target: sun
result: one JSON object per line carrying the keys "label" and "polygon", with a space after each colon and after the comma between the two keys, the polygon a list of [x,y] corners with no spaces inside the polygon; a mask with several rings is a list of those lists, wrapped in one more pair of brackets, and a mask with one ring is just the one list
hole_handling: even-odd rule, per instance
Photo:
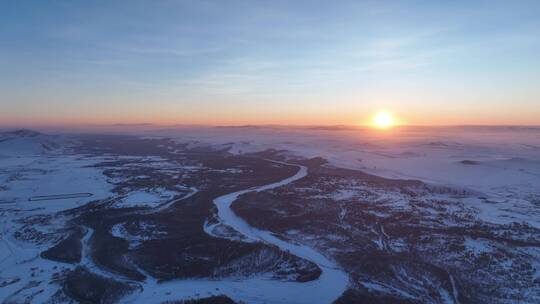
{"label": "sun", "polygon": [[391,114],[387,112],[379,112],[374,116],[373,121],[373,125],[378,128],[385,129],[392,127],[394,124],[394,120]]}

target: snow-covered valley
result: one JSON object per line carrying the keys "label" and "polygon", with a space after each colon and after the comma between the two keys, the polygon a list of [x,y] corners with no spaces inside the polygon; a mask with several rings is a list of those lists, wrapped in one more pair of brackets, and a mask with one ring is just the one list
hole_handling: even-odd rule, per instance
{"label": "snow-covered valley", "polygon": [[185,299],[250,303],[327,303],[396,302],[419,303],[536,303],[540,298],[540,131],[536,129],[513,129],[474,130],[482,136],[457,130],[431,131],[400,131],[393,135],[374,134],[360,130],[254,127],[245,128],[214,128],[140,131],[137,135],[48,135],[26,130],[4,133],[0,137],[0,212],[2,216],[0,251],[0,299],[5,303],[64,303],[83,302],[161,303]]}

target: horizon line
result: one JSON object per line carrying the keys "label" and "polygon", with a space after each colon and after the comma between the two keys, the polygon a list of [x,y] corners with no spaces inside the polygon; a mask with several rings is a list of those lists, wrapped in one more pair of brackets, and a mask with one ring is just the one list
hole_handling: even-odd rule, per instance
{"label": "horizon line", "polygon": [[[195,124],[168,124],[146,123],[113,123],[109,124],[61,124],[11,125],[0,125],[0,129],[31,129],[36,129],[75,128],[79,129],[110,128],[114,129],[137,128],[226,128],[262,128],[266,127],[295,128],[349,128],[353,129],[366,128],[374,128],[373,124]],[[540,124],[396,124],[388,129],[421,127],[440,128],[475,127],[507,127],[530,128],[540,128]]]}

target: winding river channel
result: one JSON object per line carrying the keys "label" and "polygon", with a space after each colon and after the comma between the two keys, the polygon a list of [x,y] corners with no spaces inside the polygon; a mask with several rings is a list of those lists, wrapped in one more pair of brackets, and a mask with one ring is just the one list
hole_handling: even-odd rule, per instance
{"label": "winding river channel", "polygon": [[[175,300],[192,297],[204,297],[223,294],[228,296],[237,301],[242,301],[248,303],[307,303],[311,304],[320,303],[331,303],[345,291],[348,283],[348,276],[338,265],[311,247],[286,241],[278,238],[268,231],[258,229],[250,225],[234,213],[231,209],[231,205],[239,196],[251,192],[258,192],[273,189],[291,183],[304,177],[308,174],[306,166],[297,166],[299,169],[296,174],[278,182],[231,193],[219,197],[214,200],[221,223],[231,227],[246,237],[250,241],[258,241],[274,245],[297,256],[317,264],[323,271],[317,280],[302,283],[281,281],[263,277],[256,277],[236,280],[230,279],[210,280],[206,279],[196,280],[178,280],[158,284],[155,280],[149,279],[143,284],[141,293],[135,293],[132,297],[128,297],[121,302],[132,303],[161,303],[167,300]],[[292,164],[276,162],[287,166]]]}

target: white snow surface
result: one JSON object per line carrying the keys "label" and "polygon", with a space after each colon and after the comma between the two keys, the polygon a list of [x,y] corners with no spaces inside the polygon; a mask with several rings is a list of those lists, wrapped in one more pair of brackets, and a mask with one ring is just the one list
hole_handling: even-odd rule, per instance
{"label": "white snow surface", "polygon": [[[3,188],[0,192],[0,200],[14,201],[16,207],[25,210],[36,209],[39,214],[56,212],[80,206],[92,201],[109,197],[112,187],[100,170],[89,166],[97,163],[97,159],[86,158],[76,155],[61,154],[63,155],[33,156],[25,156],[0,158],[0,178]],[[93,196],[78,198],[34,201],[29,201],[30,197],[64,194],[71,193],[89,193]]]}
{"label": "white snow surface", "polygon": [[[42,216],[84,205],[94,200],[111,197],[111,186],[100,170],[90,166],[100,161],[78,155],[44,152],[30,144],[17,145],[0,151],[0,184],[0,243],[0,282],[14,282],[0,289],[0,301],[21,303],[30,298],[33,303],[45,303],[60,287],[58,283],[51,282],[51,276],[58,271],[74,268],[74,266],[41,258],[39,253],[53,245],[49,240],[44,243],[24,242],[16,239],[13,235],[22,225],[19,221],[29,216],[37,215]],[[31,197],[36,196],[66,194],[70,193],[91,193],[93,196],[64,199],[29,201]],[[49,223],[42,225],[34,225],[32,228],[45,232],[63,228],[66,219],[59,214]],[[36,137],[30,137],[30,142],[34,141]],[[0,143],[1,148],[7,143]]]}
{"label": "white snow surface", "polygon": [[142,191],[134,191],[130,193],[124,198],[115,203],[115,207],[125,208],[128,207],[144,207],[146,206],[151,207],[159,204],[163,200],[162,196],[157,193]]}

